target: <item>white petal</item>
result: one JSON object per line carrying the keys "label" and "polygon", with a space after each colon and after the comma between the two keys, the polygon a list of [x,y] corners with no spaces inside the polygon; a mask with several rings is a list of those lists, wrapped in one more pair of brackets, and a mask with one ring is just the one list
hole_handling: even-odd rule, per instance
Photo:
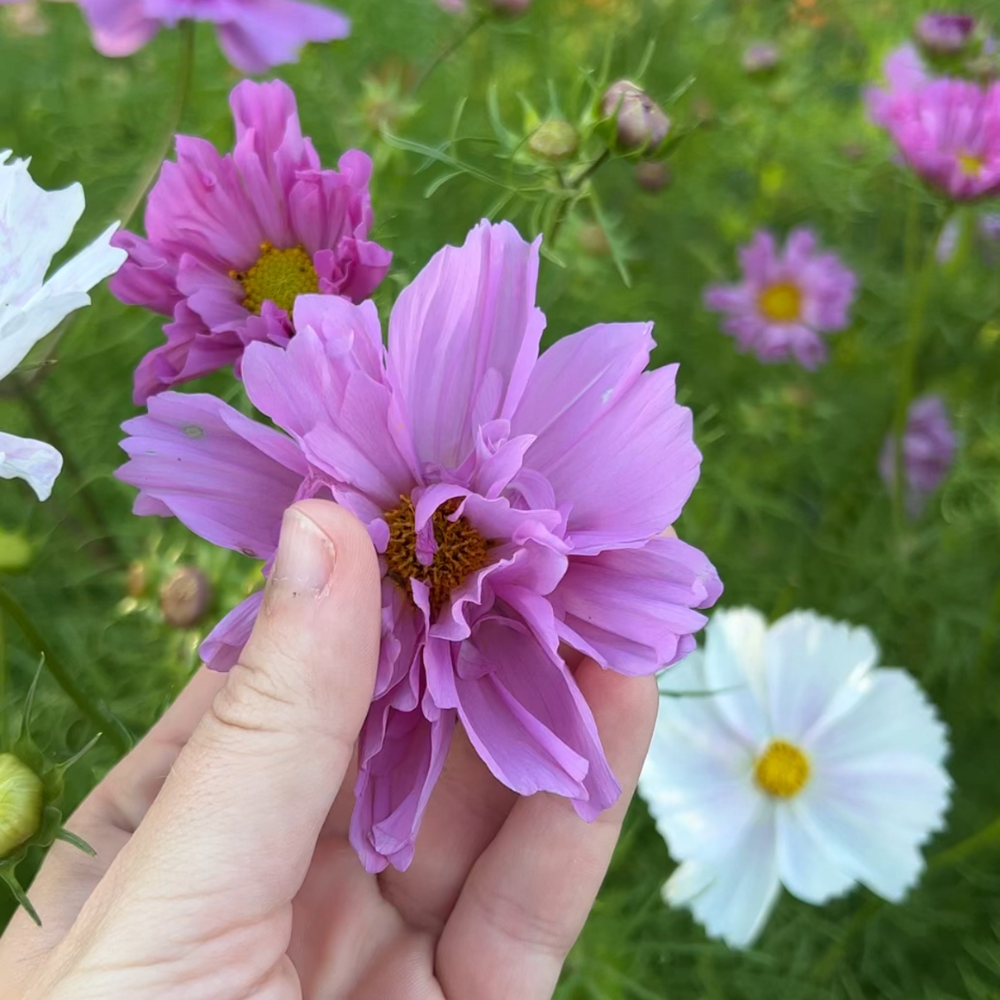
{"label": "white petal", "polygon": [[857,686],[862,697],[855,698],[850,710],[825,717],[809,734],[807,745],[811,753],[828,765],[864,758],[873,754],[912,754],[935,764],[943,763],[948,751],[947,734],[935,711],[914,679],[905,671],[892,668],[880,668],[863,677],[852,679],[849,686]]}
{"label": "white petal", "polygon": [[878,649],[872,634],[866,629],[832,621],[809,611],[797,611],[782,618],[772,626],[767,635],[766,648],[769,705],[774,734],[798,742],[826,713],[837,714],[848,709],[858,696],[857,687],[847,682],[862,676],[874,666],[878,657]]}
{"label": "white petal", "polygon": [[69,313],[90,303],[89,291],[97,283],[117,271],[127,257],[126,251],[110,246],[110,240],[117,228],[117,224],[113,224],[102,235],[63,266],[22,305],[0,310],[0,378],[5,377],[19,364],[36,343],[53,330]]}
{"label": "white petal", "polygon": [[815,839],[799,815],[802,808],[800,800],[794,799],[789,802],[778,804],[776,812],[776,834],[778,871],[781,882],[794,895],[806,902],[819,905],[849,889],[854,885],[854,879],[836,863],[836,859],[826,852],[821,842]]}
{"label": "white petal", "polygon": [[65,245],[84,209],[84,194],[80,184],[74,184],[64,190],[48,192],[37,186],[29,175],[27,161],[15,160],[10,163],[0,162],[0,308],[10,304],[19,304],[40,286],[54,254]]}
{"label": "white petal", "polygon": [[36,493],[39,499],[44,501],[50,496],[53,484],[61,471],[63,460],[61,454],[49,444],[0,432],[0,477],[7,479],[18,478],[26,480]]}
{"label": "white petal", "polygon": [[711,937],[720,937],[733,947],[741,948],[750,945],[762,930],[778,897],[780,886],[777,871],[775,847],[774,809],[763,803],[761,811],[728,856],[712,869],[711,865],[682,865],[667,883],[664,890],[664,898],[673,905],[688,905]]}
{"label": "white petal", "polygon": [[768,739],[769,731],[765,699],[765,638],[767,627],[765,618],[754,609],[729,609],[715,613],[706,630],[705,649],[705,675],[708,688],[718,693],[715,698],[717,709],[732,730],[747,746],[755,751]]}
{"label": "white petal", "polygon": [[834,773],[817,772],[810,783],[809,794],[801,797],[800,821],[842,871],[891,901],[899,901],[916,882],[925,863],[918,847],[940,826],[949,797],[950,780],[942,768],[911,756],[907,759],[872,758],[863,769],[840,769]]}
{"label": "white petal", "polygon": [[673,856],[680,860],[717,858],[727,853],[753,816],[761,797],[752,783],[753,758],[718,713],[718,698],[706,693],[702,655],[695,653],[661,676],[661,685],[685,694],[671,693],[662,697],[650,750],[640,777],[639,790]]}

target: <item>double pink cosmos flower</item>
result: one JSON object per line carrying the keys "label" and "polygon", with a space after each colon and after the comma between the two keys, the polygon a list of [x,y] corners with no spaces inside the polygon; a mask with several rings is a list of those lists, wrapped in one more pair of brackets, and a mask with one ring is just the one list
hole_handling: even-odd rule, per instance
{"label": "double pink cosmos flower", "polygon": [[[571,799],[580,815],[591,821],[620,795],[590,711],[561,653],[563,643],[626,675],[650,674],[688,654],[721,585],[704,554],[667,533],[697,482],[700,464],[689,411],[675,402],[676,365],[645,373],[653,342],[649,323],[598,324],[559,341],[539,357],[545,318],[535,304],[539,243],[527,244],[508,223],[474,228],[464,246],[441,250],[394,304],[385,349],[374,304],[333,296],[301,295],[294,304],[294,335],[286,346],[251,342],[243,355],[243,378],[250,399],[280,430],[250,420],[214,396],[165,393],[150,399],[148,414],[126,422],[128,462],[117,475],[138,488],[137,514],[174,515],[202,538],[269,562],[275,553],[283,511],[297,499],[320,495],[344,505],[365,523],[381,559],[383,636],[371,708],[360,739],[351,840],[368,871],[408,867],[423,814],[459,720],[495,778],[522,795],[546,790]],[[236,662],[262,603],[258,592],[225,616],[201,648],[208,666],[225,671]]]}
{"label": "double pink cosmos flower", "polygon": [[125,231],[116,235],[114,244],[128,251],[129,258],[110,285],[112,292],[124,302],[143,306],[172,318],[163,329],[168,342],[149,353],[136,370],[134,398],[139,405],[155,393],[234,363],[238,371],[245,345],[259,339],[284,345],[292,334],[291,312],[300,294],[320,292],[359,302],[368,297],[387,273],[392,254],[366,238],[374,220],[368,187],[373,164],[365,153],[351,149],[341,157],[338,171],[323,169],[311,141],[302,135],[294,94],[280,80],[264,84],[242,81],[229,98],[237,128],[234,152],[222,156],[207,140],[186,136],[176,137],[177,163],[166,162],[148,200],[145,218],[146,238]]}

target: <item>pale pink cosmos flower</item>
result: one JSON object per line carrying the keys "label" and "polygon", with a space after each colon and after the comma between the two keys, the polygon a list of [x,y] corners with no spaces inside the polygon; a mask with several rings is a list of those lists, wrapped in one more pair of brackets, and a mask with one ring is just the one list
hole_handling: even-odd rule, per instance
{"label": "pale pink cosmos flower", "polygon": [[319,292],[343,296],[357,303],[370,295],[388,271],[392,254],[367,239],[373,220],[368,185],[373,165],[367,154],[351,149],[340,158],[339,171],[323,169],[311,141],[302,136],[294,95],[284,83],[242,81],[230,95],[236,127],[234,152],[221,156],[207,140],[177,136],[177,163],[166,162],[148,200],[145,218],[146,238],[123,231],[114,240],[130,257],[110,286],[122,302],[144,306],[173,318],[164,329],[168,342],[148,354],[135,373],[135,401],[140,404],[154,393],[233,363],[238,367],[246,343],[263,339],[283,345],[292,334],[290,315],[298,294]]}
{"label": "pale pink cosmos flower", "polygon": [[[496,779],[522,795],[545,791],[569,798],[580,815],[592,821],[620,795],[590,711],[560,650],[565,644],[626,675],[649,674],[689,653],[721,584],[704,554],[667,533],[697,482],[700,464],[689,411],[675,402],[676,365],[644,373],[653,343],[650,323],[596,324],[538,354],[545,318],[535,304],[540,243],[525,243],[511,225],[482,223],[462,247],[441,250],[394,303],[385,349],[375,306],[332,296],[301,296],[294,308],[296,334],[285,348],[257,342],[244,355],[243,374],[249,399],[282,430],[255,423],[213,396],[166,392],[150,400],[149,413],[126,423],[128,462],[117,475],[140,489],[136,513],[175,516],[205,539],[270,562],[276,550],[283,511],[298,498],[334,498],[365,522],[381,560],[383,639],[371,709],[360,736],[351,841],[369,872],[410,865],[420,824],[458,722]],[[225,617],[201,648],[209,667],[226,671],[236,662],[262,603],[258,592]]]}
{"label": "pale pink cosmos flower", "polygon": [[882,69],[882,73],[886,86],[877,88],[868,88],[865,93],[865,103],[870,118],[876,124],[885,126],[893,113],[893,109],[898,99],[929,82],[932,78],[915,46],[907,43],[892,50],[885,58]]}
{"label": "pale pink cosmos flower", "polygon": [[276,65],[295,62],[303,45],[309,42],[326,42],[347,37],[350,31],[350,20],[338,12],[298,0],[78,0],[93,32],[95,47],[104,55],[115,57],[130,55],[149,42],[162,27],[172,28],[185,19],[215,23],[219,44],[229,61],[245,73],[261,73]]}
{"label": "pale pink cosmos flower", "polygon": [[839,331],[846,327],[857,284],[855,275],[835,254],[818,250],[816,236],[808,227],[792,230],[784,247],[779,250],[773,235],[765,230],[758,231],[749,244],[738,251],[744,275],[736,285],[710,285],[704,296],[707,308],[724,314],[723,330],[735,337],[741,350],[753,352],[762,362],[780,362],[794,358],[805,368],[814,369],[825,360],[827,351],[822,335]]}

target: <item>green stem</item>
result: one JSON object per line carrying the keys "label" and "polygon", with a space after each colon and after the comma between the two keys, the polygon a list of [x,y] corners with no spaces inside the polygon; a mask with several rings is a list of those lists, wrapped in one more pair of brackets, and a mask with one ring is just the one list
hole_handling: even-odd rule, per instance
{"label": "green stem", "polygon": [[610,150],[606,149],[600,155],[574,178],[564,183],[560,174],[560,183],[567,193],[560,201],[552,227],[546,239],[547,244],[551,249],[555,248],[562,227],[569,217],[573,207],[579,199],[579,193],[584,184],[608,161],[611,155]]}
{"label": "green stem", "polygon": [[190,20],[183,20],[179,27],[181,50],[180,54],[176,89],[163,136],[158,143],[155,152],[146,165],[119,211],[122,229],[127,228],[132,218],[155,181],[164,160],[169,153],[181,123],[190,93],[194,72],[195,38],[195,23]]}
{"label": "green stem", "polygon": [[964,860],[971,855],[986,847],[993,846],[1000,841],[1000,816],[985,827],[956,844],[928,858],[928,868],[934,870],[950,867]]}
{"label": "green stem", "polygon": [[47,670],[78,708],[97,728],[106,733],[109,739],[123,755],[129,750],[132,741],[124,726],[106,707],[92,699],[78,684],[18,601],[4,588],[0,586],[0,607],[17,626],[31,645],[43,656]]}
{"label": "green stem", "polygon": [[447,45],[438,53],[417,79],[412,87],[412,92],[416,94],[438,67],[463,46],[488,20],[489,14],[484,12],[475,19]]}
{"label": "green stem", "polygon": [[[936,267],[936,251],[942,233],[951,215],[950,207],[944,214],[941,224],[926,251],[922,265],[910,282],[913,289],[908,327],[908,335],[900,360],[897,394],[893,423],[894,459],[893,506],[898,536],[902,533],[906,520],[906,480],[903,448],[909,410],[915,394],[916,370],[922,338],[927,305]],[[919,234],[912,205],[908,229],[906,260],[911,277],[916,268],[916,244]]]}

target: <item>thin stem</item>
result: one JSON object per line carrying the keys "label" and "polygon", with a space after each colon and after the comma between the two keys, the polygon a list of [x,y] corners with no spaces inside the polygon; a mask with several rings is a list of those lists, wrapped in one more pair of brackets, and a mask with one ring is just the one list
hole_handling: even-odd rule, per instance
{"label": "thin stem", "polygon": [[125,559],[112,531],[105,520],[102,506],[67,447],[56,422],[50,418],[44,405],[34,392],[28,379],[18,376],[10,381],[19,400],[44,438],[62,454],[65,472],[74,480],[79,495],[93,524],[101,534],[100,543],[110,557],[121,562]]}
{"label": "thin stem", "polygon": [[986,847],[993,846],[1000,842],[1000,816],[985,827],[956,844],[928,858],[928,868],[936,870],[949,867],[962,861],[971,855]]}
{"label": "thin stem", "polygon": [[18,601],[4,588],[0,586],[0,607],[17,626],[31,645],[43,656],[47,670],[83,714],[99,729],[107,734],[108,738],[122,754],[130,750],[131,738],[122,723],[101,704],[92,699],[78,684]]}
{"label": "thin stem", "polygon": [[417,93],[439,66],[455,53],[485,24],[489,17],[488,13],[484,12],[475,19],[447,45],[438,53],[413,84],[412,93]]}
{"label": "thin stem", "polygon": [[[902,532],[906,516],[906,484],[904,454],[904,437],[908,420],[909,409],[915,394],[916,369],[922,338],[927,304],[937,264],[936,253],[940,237],[951,215],[950,207],[944,214],[941,224],[926,251],[922,265],[911,282],[913,288],[907,338],[900,360],[897,395],[893,422],[894,462],[893,505],[898,535]],[[919,231],[911,209],[907,241],[907,266],[912,275],[916,267],[916,243]]]}
{"label": "thin stem", "polygon": [[166,128],[154,154],[147,163],[119,211],[122,229],[127,227],[155,180],[162,164],[169,152],[181,123],[190,93],[194,72],[195,38],[195,23],[190,20],[183,20],[179,27],[181,49],[175,94],[166,123]]}
{"label": "thin stem", "polygon": [[580,196],[579,192],[583,186],[610,158],[610,150],[606,149],[600,155],[574,178],[565,183],[560,174],[560,185],[568,193],[560,200],[552,227],[547,237],[547,245],[554,250],[563,225],[567,220]]}
{"label": "thin stem", "polygon": [[576,177],[569,182],[569,187],[575,190],[579,190],[587,180],[589,180],[609,159],[611,154],[609,149],[606,149]]}

